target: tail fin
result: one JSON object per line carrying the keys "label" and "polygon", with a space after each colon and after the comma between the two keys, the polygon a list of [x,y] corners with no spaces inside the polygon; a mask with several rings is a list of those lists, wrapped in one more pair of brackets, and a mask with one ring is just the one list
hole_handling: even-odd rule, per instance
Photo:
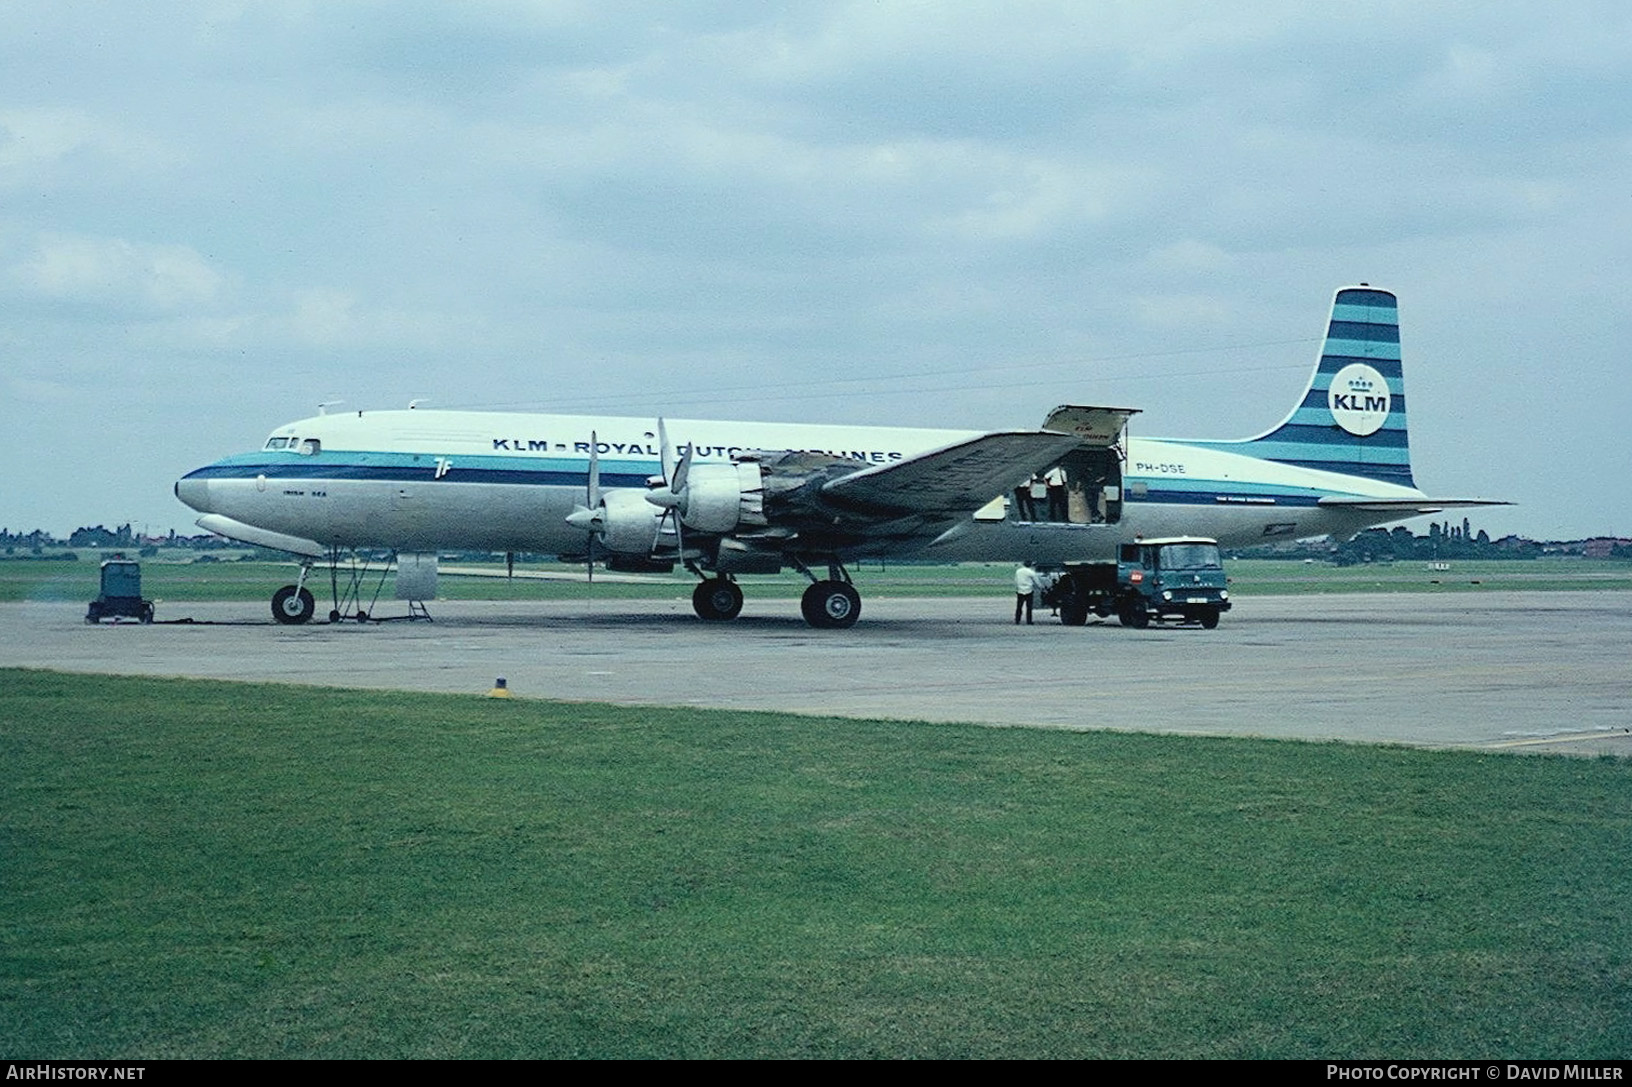
{"label": "tail fin", "polygon": [[1302,400],[1278,427],[1244,442],[1195,442],[1213,448],[1223,447],[1281,463],[1360,476],[1414,488],[1409,453],[1396,298],[1391,292],[1364,286],[1337,290],[1322,353]]}

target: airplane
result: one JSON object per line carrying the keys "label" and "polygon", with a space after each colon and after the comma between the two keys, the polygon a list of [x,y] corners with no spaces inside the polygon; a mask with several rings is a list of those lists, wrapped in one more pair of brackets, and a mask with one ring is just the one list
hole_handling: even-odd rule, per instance
{"label": "airplane", "polygon": [[369,548],[395,553],[399,599],[434,598],[437,554],[445,550],[544,552],[621,571],[671,571],[678,564],[698,576],[693,609],[705,621],[733,620],[744,606],[738,576],[797,569],[811,581],[800,603],[804,619],[817,628],[850,628],[860,615],[861,599],[845,566],[869,558],[1060,563],[1110,558],[1118,544],[1156,536],[1207,535],[1226,547],[1324,535],[1345,539],[1366,527],[1451,508],[1505,504],[1475,499],[1432,499],[1416,487],[1410,463],[1396,296],[1365,284],[1336,290],[1322,349],[1305,392],[1282,423],[1255,437],[1235,441],[1129,437],[1130,408],[1063,404],[1037,429],[989,432],[418,409],[329,413],[277,427],[260,450],[221,459],[181,477],[174,490],[208,532],[291,553],[303,560],[298,583],[278,589],[271,606],[279,623],[305,623],[316,609],[304,579],[316,561]]}

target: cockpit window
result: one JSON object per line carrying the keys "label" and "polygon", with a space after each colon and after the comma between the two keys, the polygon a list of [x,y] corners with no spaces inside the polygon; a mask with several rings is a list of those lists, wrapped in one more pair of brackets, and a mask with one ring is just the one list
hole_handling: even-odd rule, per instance
{"label": "cockpit window", "polygon": [[314,455],[320,452],[321,448],[320,440],[314,438],[307,438],[299,442],[298,452],[303,455]]}
{"label": "cockpit window", "polygon": [[288,447],[292,440],[286,437],[270,437],[265,447],[266,450],[280,450]]}

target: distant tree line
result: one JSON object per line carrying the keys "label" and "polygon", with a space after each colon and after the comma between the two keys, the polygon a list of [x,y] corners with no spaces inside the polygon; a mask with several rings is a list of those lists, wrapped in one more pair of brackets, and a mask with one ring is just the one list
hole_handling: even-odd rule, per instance
{"label": "distant tree line", "polygon": [[1230,552],[1232,556],[1246,558],[1309,558],[1344,565],[1401,561],[1500,560],[1529,560],[1553,556],[1600,557],[1632,560],[1632,541],[1599,537],[1585,540],[1542,542],[1511,534],[1493,541],[1485,530],[1474,531],[1465,517],[1459,526],[1449,520],[1431,523],[1427,533],[1419,536],[1405,526],[1369,529],[1344,542],[1325,538],[1241,549]]}
{"label": "distant tree line", "polygon": [[0,553],[10,556],[27,555],[41,556],[49,549],[74,548],[109,550],[138,550],[145,554],[153,554],[160,548],[172,547],[206,551],[230,548],[240,549],[244,546],[214,535],[178,536],[173,529],[163,536],[145,537],[134,531],[129,522],[110,529],[101,524],[77,528],[65,540],[39,529],[26,533],[15,533],[0,527]]}

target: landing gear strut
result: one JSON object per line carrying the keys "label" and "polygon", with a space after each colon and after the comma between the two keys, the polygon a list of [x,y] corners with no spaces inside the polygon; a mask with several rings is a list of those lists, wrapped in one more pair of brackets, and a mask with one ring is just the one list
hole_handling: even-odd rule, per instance
{"label": "landing gear strut", "polygon": [[[387,577],[396,563],[396,551],[381,566],[366,610],[363,602],[372,559],[353,550],[345,560],[340,547],[329,548],[327,559],[334,605],[326,617],[330,623],[353,620],[359,623],[378,622],[377,611],[371,616]],[[315,562],[323,560],[309,560],[302,563],[296,584],[281,587],[272,597],[271,608],[274,620],[280,624],[297,625],[309,622],[315,613],[315,599],[305,584]],[[431,619],[430,615],[421,601],[410,601],[408,619]]]}

